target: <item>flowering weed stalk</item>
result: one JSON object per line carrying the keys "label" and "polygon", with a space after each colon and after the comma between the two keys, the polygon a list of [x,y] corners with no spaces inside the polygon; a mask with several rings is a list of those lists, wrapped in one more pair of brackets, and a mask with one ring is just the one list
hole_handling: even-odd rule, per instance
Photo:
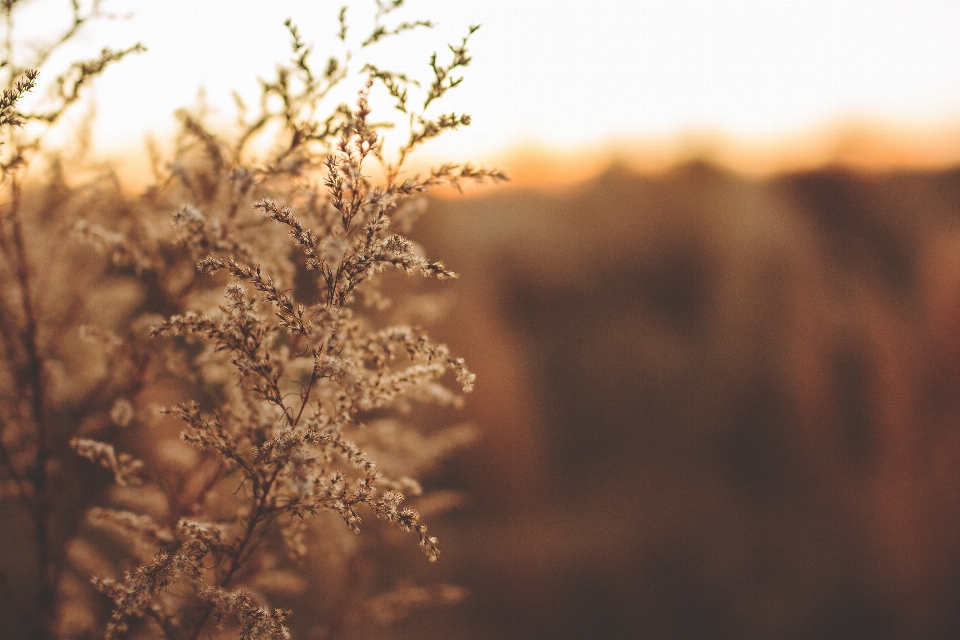
{"label": "flowering weed stalk", "polygon": [[[239,128],[228,136],[212,131],[202,114],[181,110],[176,152],[167,164],[154,152],[155,184],[135,201],[115,193],[114,207],[80,207],[68,221],[75,234],[104,257],[74,265],[94,272],[92,283],[123,283],[134,293],[107,318],[87,300],[55,330],[91,342],[99,356],[78,366],[70,401],[48,389],[45,368],[58,357],[42,340],[54,320],[37,314],[24,226],[20,223],[18,171],[33,148],[11,133],[24,121],[55,122],[58,111],[23,114],[16,106],[38,79],[34,70],[14,73],[0,103],[0,126],[10,132],[3,167],[15,203],[0,225],[0,245],[11,273],[0,299],[6,376],[0,380],[0,463],[34,524],[38,547],[40,619],[23,622],[33,638],[90,635],[101,622],[105,638],[142,637],[194,640],[224,629],[242,638],[288,638],[287,609],[270,602],[279,575],[295,576],[314,549],[358,531],[368,514],[413,535],[429,561],[439,558],[438,542],[405,497],[424,492],[415,477],[470,437],[460,428],[423,433],[408,422],[420,402],[456,406],[475,381],[465,364],[418,327],[392,323],[382,272],[392,270],[441,279],[457,276],[404,235],[420,211],[419,200],[433,186],[506,179],[500,172],[451,163],[402,179],[409,156],[430,138],[471,123],[468,115],[436,112],[440,99],[463,80],[458,71],[469,64],[468,36],[429,62],[430,78],[421,85],[410,76],[367,63],[355,104],[327,104],[333,88],[350,78],[350,53],[329,58],[319,71],[297,26],[287,21],[293,56],[263,88],[260,112],[251,118],[241,102]],[[316,628],[326,637],[343,636],[365,611],[389,621],[431,600],[454,602],[464,594],[448,584],[429,588],[400,583],[395,590],[374,592],[366,587],[326,608],[327,618]],[[98,483],[54,546],[47,538],[48,521],[59,510],[51,495],[49,474],[65,468],[89,470],[106,468],[118,487],[111,491]],[[65,566],[79,573],[81,564],[117,577],[97,577],[93,584],[111,603],[104,619],[78,623],[95,604],[78,596],[72,601],[61,577]],[[370,121],[370,95],[377,90],[392,98],[410,133],[392,154],[385,149],[387,125]],[[81,84],[139,46],[75,66],[55,85],[61,111],[77,100]],[[373,47],[383,39],[432,26],[428,21],[390,22],[403,0],[377,1],[373,28],[359,47]],[[159,415],[149,408],[152,396],[184,396]],[[180,446],[156,434],[173,420],[180,422]],[[252,141],[276,135],[271,151],[258,157]],[[72,422],[51,431],[51,407]],[[341,10],[338,38],[347,44],[347,9]],[[362,550],[343,542],[338,553],[348,557]],[[371,450],[386,456],[387,464],[377,465]],[[444,383],[448,375],[457,382],[455,392]],[[86,19],[76,4],[78,26]],[[305,588],[301,576],[292,591]]]}

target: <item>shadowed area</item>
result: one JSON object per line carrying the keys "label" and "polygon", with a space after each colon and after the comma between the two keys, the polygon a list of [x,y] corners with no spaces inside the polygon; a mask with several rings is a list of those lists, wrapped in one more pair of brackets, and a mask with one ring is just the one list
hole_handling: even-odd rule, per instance
{"label": "shadowed area", "polygon": [[864,173],[833,167],[753,181],[696,161],[657,176],[639,176],[618,165],[566,192],[508,189],[472,199],[435,201],[432,225],[423,225],[429,255],[442,255],[463,277],[456,285],[458,303],[438,336],[467,358],[479,376],[469,409],[485,437],[453,474],[472,489],[478,503],[449,538],[475,597],[462,625],[490,638],[952,638],[960,634],[956,603],[960,597],[960,404],[960,171]]}

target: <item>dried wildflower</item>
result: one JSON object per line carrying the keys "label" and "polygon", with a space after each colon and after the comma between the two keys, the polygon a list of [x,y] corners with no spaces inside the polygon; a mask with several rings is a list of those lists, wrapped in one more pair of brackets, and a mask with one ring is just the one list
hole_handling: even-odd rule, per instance
{"label": "dried wildflower", "polygon": [[159,525],[149,515],[137,514],[127,511],[120,511],[108,509],[95,508],[89,512],[89,518],[95,523],[117,527],[152,545],[167,545],[174,541],[173,533],[168,529]]}
{"label": "dried wildflower", "polygon": [[463,588],[447,584],[441,584],[424,587],[402,582],[392,590],[369,600],[366,604],[366,608],[370,615],[381,625],[389,625],[407,617],[416,609],[441,603],[446,604],[454,604],[466,598],[468,594]]}
{"label": "dried wildflower", "polygon": [[98,251],[109,259],[113,266],[121,270],[131,269],[135,274],[140,275],[148,271],[152,268],[151,262],[135,244],[122,234],[110,231],[97,224],[91,223],[85,219],[75,222],[73,230]]}
{"label": "dried wildflower", "polygon": [[[427,114],[425,110],[461,81],[456,71],[469,63],[465,37],[447,64],[433,56],[429,81],[371,65],[362,70],[356,102],[323,112],[330,89],[350,78],[350,54],[328,58],[318,71],[311,62],[313,50],[295,25],[287,22],[293,56],[263,88],[259,114],[239,102],[239,129],[234,137],[210,130],[201,111],[179,111],[175,156],[166,163],[154,152],[155,185],[141,198],[103,209],[78,200],[68,225],[85,248],[101,253],[90,281],[128,286],[130,303],[105,310],[79,292],[60,316],[41,313],[21,210],[19,173],[40,143],[27,128],[55,123],[93,77],[141,46],[107,50],[70,66],[54,80],[51,109],[21,114],[20,99],[35,86],[36,72],[9,67],[8,88],[0,98],[0,127],[8,133],[0,164],[13,204],[0,221],[3,279],[0,301],[0,463],[5,473],[1,489],[15,493],[34,521],[42,573],[37,607],[12,606],[41,612],[24,627],[39,640],[55,638],[59,572],[66,563],[54,554],[69,546],[51,538],[55,505],[50,474],[67,442],[79,455],[112,472],[118,487],[107,493],[90,490],[63,534],[76,537],[84,520],[131,554],[120,562],[114,549],[103,555],[94,587],[113,604],[108,618],[100,619],[105,638],[150,637],[194,640],[226,627],[241,638],[289,638],[285,610],[269,605],[270,578],[291,573],[276,566],[274,547],[305,561],[318,546],[332,545],[344,556],[361,550],[350,538],[378,518],[411,535],[430,562],[439,558],[439,542],[405,498],[426,492],[415,476],[468,438],[448,429],[423,435],[402,420],[421,402],[457,407],[474,382],[464,363],[418,328],[390,323],[379,274],[389,269],[441,280],[457,276],[409,237],[412,220],[423,212],[423,194],[434,185],[501,179],[502,173],[450,164],[419,177],[399,178],[406,159],[426,140],[470,123],[467,114]],[[376,82],[386,87],[411,127],[393,165],[383,158],[389,128],[372,120],[369,94]],[[454,602],[454,588],[403,588],[371,605],[384,623],[430,601]],[[379,2],[374,26],[360,47],[431,25],[428,21],[390,22],[402,1]],[[148,398],[186,391],[189,398],[166,409],[156,433],[142,439]],[[73,395],[52,384],[49,372],[78,343],[86,350],[75,370]],[[342,627],[374,597],[373,584],[356,585],[355,608],[337,612]],[[257,156],[251,140],[279,132],[268,154]],[[159,434],[173,419],[181,422],[181,441],[173,444]],[[88,13],[74,2],[75,29],[100,12],[98,0]],[[135,440],[150,466],[118,450]],[[379,163],[384,180],[372,180],[368,164]],[[346,9],[340,13],[340,39],[347,41]],[[90,509],[92,500],[103,498],[115,508]],[[84,341],[55,348],[63,336]],[[288,591],[309,582],[286,579]],[[78,417],[61,426],[62,415],[72,411]],[[0,7],[9,18],[16,1]]]}
{"label": "dried wildflower", "polygon": [[131,484],[141,484],[143,480],[139,475],[144,466],[142,462],[125,453],[116,454],[112,445],[94,440],[76,438],[70,441],[70,446],[80,455],[96,463],[113,472],[117,484],[124,486]]}
{"label": "dried wildflower", "polygon": [[110,418],[115,425],[122,428],[129,426],[134,417],[134,409],[130,401],[125,398],[118,398],[114,403],[110,411]]}

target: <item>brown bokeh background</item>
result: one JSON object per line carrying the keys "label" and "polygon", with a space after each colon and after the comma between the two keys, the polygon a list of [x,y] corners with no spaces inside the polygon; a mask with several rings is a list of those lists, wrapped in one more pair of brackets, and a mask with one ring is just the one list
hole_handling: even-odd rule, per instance
{"label": "brown bokeh background", "polygon": [[462,486],[475,503],[438,527],[447,547],[440,573],[471,588],[472,599],[454,611],[429,614],[409,624],[409,637],[518,638],[956,638],[960,632],[960,169],[861,171],[840,165],[752,179],[695,159],[658,174],[641,175],[616,162],[601,174],[570,188],[507,187],[467,198],[436,200],[419,231],[427,250],[464,275],[451,286],[452,310],[435,333],[469,361],[479,380],[466,411],[482,432],[481,444],[461,455],[435,482]]}

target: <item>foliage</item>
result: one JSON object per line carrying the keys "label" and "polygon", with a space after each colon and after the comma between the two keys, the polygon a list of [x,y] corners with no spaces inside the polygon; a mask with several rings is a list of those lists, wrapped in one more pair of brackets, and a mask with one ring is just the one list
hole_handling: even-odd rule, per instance
{"label": "foliage", "polygon": [[[463,393],[472,390],[473,374],[443,345],[433,343],[423,329],[392,322],[383,272],[390,269],[442,279],[456,275],[405,236],[419,212],[421,195],[435,185],[505,179],[501,172],[451,164],[400,180],[407,158],[426,140],[471,122],[468,115],[435,113],[435,102],[463,80],[456,74],[470,62],[467,37],[430,61],[431,79],[422,86],[410,76],[368,65],[362,69],[356,103],[329,105],[332,88],[352,79],[350,54],[329,58],[319,71],[297,26],[287,21],[293,55],[262,88],[260,110],[253,118],[239,99],[240,123],[232,133],[213,132],[201,113],[182,110],[175,154],[165,165],[154,151],[154,184],[136,199],[123,194],[108,170],[69,186],[62,163],[51,159],[45,187],[24,199],[24,175],[43,148],[42,132],[57,122],[95,76],[142,47],[138,45],[72,65],[52,83],[53,108],[21,109],[22,97],[35,89],[49,55],[93,18],[106,16],[97,1],[86,11],[75,1],[73,25],[27,67],[13,65],[15,0],[2,5],[7,19],[7,88],[2,97],[3,184],[12,199],[0,223],[0,341],[0,466],[7,491],[3,509],[21,518],[34,544],[32,603],[12,589],[13,572],[0,564],[0,593],[25,637],[130,637],[197,638],[220,629],[243,638],[287,638],[287,610],[271,596],[312,588],[309,566],[321,564],[330,601],[314,631],[321,637],[345,637],[366,610],[386,622],[430,601],[457,601],[464,592],[449,585],[422,587],[403,582],[384,590],[351,574],[351,559],[365,551],[342,534],[359,532],[366,513],[415,535],[429,560],[439,557],[439,543],[404,497],[424,492],[415,477],[471,438],[461,427],[422,431],[410,424],[422,402],[456,407],[461,397],[442,382],[449,371]],[[390,161],[384,149],[388,124],[370,121],[370,93],[385,90],[408,120],[409,136]],[[378,2],[375,23],[360,47],[432,25],[427,21],[388,23],[403,1]],[[89,570],[109,606],[77,585]],[[271,151],[257,155],[253,140],[274,135]],[[339,39],[347,43],[347,9],[340,12]],[[68,228],[76,241],[58,252]],[[182,430],[179,443],[166,437],[171,429]],[[381,181],[367,174],[375,161]]]}

